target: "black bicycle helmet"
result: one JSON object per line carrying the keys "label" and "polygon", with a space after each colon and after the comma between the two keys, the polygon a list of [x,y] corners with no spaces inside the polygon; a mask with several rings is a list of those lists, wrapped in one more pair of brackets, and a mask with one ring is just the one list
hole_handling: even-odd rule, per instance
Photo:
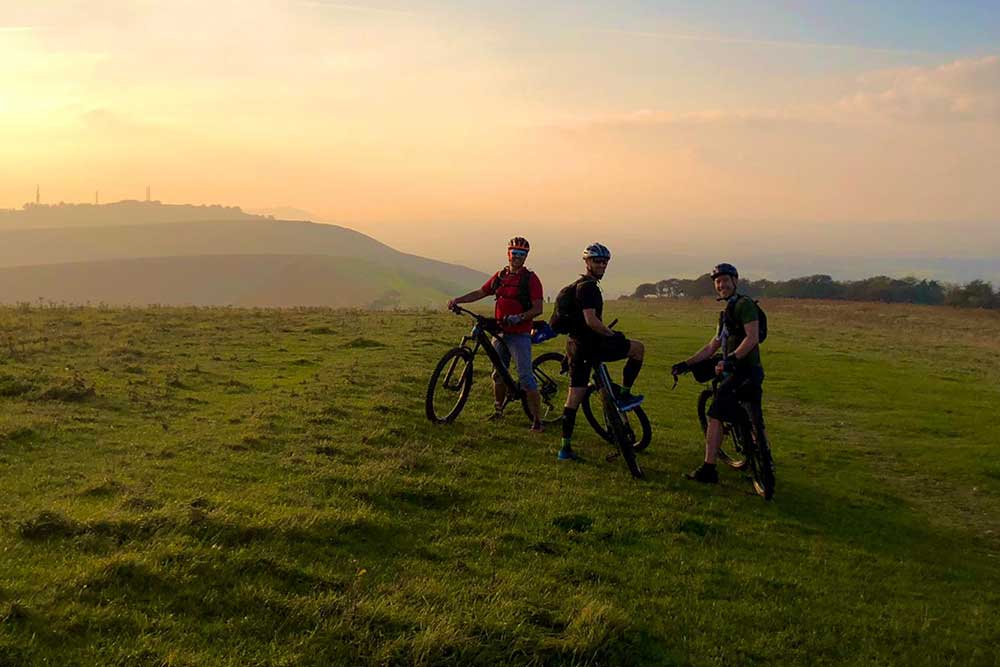
{"label": "black bicycle helmet", "polygon": [[510,239],[508,243],[508,250],[517,249],[526,251],[530,251],[530,245],[527,239],[521,236],[517,236]]}
{"label": "black bicycle helmet", "polygon": [[611,256],[610,250],[602,244],[598,243],[592,243],[583,250],[582,257],[583,259],[594,258],[604,258],[610,260]]}
{"label": "black bicycle helmet", "polygon": [[730,275],[734,280],[739,278],[738,270],[732,264],[726,263],[721,263],[712,268],[711,277],[713,280],[722,275]]}

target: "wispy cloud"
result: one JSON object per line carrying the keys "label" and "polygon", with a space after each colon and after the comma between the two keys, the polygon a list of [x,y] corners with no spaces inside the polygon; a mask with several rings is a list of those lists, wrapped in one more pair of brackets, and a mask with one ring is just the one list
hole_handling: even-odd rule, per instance
{"label": "wispy cloud", "polygon": [[897,119],[929,121],[940,120],[1000,119],[1000,56],[995,55],[983,58],[959,60],[935,67],[895,69],[866,74],[858,79],[859,90],[841,100],[838,106],[842,112],[885,116]]}
{"label": "wispy cloud", "polygon": [[399,9],[340,3],[338,2],[328,2],[324,0],[304,0],[299,3],[301,6],[344,11],[373,13],[403,16],[416,16],[415,12]]}
{"label": "wispy cloud", "polygon": [[857,79],[855,90],[836,99],[784,107],[756,109],[714,109],[680,113],[654,109],[645,109],[573,120],[561,126],[576,128],[629,128],[678,126],[852,123],[887,121],[905,121],[926,123],[987,120],[992,121],[1000,120],[1000,55],[981,58],[963,59],[937,66],[888,69],[866,73]]}
{"label": "wispy cloud", "polygon": [[0,33],[6,33],[27,32],[34,31],[36,28],[32,26],[0,26]]}
{"label": "wispy cloud", "polygon": [[687,41],[724,44],[730,44],[797,49],[813,49],[868,52],[894,54],[915,54],[926,53],[921,51],[859,45],[808,41],[779,40],[733,37],[722,35],[711,35],[684,33],[677,33],[615,29],[583,29],[579,32],[610,34],[674,41]]}

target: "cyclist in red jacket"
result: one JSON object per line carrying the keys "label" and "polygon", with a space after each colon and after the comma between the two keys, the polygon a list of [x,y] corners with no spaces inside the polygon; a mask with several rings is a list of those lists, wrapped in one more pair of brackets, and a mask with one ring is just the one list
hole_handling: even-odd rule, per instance
{"label": "cyclist in red jacket", "polygon": [[[533,319],[542,314],[544,299],[542,285],[536,274],[524,266],[530,247],[528,240],[519,236],[511,239],[508,244],[508,265],[496,273],[478,289],[450,300],[447,305],[449,309],[458,304],[477,301],[487,296],[496,296],[495,316],[503,332],[502,336],[505,346],[497,343],[496,350],[505,364],[509,364],[512,355],[516,363],[520,386],[525,389],[529,408],[534,419],[531,431],[540,432],[544,429],[539,417],[541,410],[541,400],[532,369],[531,329]],[[495,409],[489,419],[494,420],[502,416],[500,409],[505,400],[507,388],[495,371],[493,375],[494,385]]]}

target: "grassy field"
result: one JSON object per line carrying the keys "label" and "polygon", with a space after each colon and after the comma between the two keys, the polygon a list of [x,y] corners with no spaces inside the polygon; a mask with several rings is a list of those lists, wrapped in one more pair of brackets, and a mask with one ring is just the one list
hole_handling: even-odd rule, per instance
{"label": "grassy field", "polygon": [[577,430],[585,464],[556,463],[557,432],[531,436],[518,410],[497,426],[482,421],[491,404],[484,356],[470,403],[455,425],[435,428],[423,416],[423,393],[434,362],[465,332],[466,321],[445,313],[308,310],[0,308],[0,666],[16,665],[647,664],[815,664],[996,665],[1000,660],[1000,464],[996,415],[1000,397],[1000,314],[939,308],[812,302],[769,302],[770,336],[765,345],[765,409],[777,464],[778,488],[774,503],[763,503],[738,474],[725,470],[719,487],[700,487],[681,478],[700,461],[702,447],[694,409],[699,387],[686,377],[670,392],[666,369],[707,341],[715,321],[715,303],[610,303],[605,312],[647,345],[649,360],[638,383],[654,426],[653,443],[642,459],[648,479],[634,483],[621,463],[604,463],[605,448],[580,419]]}

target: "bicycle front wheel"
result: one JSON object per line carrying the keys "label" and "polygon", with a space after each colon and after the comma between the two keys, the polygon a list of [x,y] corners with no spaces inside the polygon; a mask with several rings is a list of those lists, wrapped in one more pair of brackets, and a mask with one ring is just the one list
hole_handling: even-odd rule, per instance
{"label": "bicycle front wheel", "polygon": [[626,431],[623,415],[612,403],[610,397],[604,396],[604,412],[609,431],[612,435],[613,441],[626,464],[633,478],[641,480],[644,474],[636,458],[636,451]]}
{"label": "bicycle front wheel", "polygon": [[[632,448],[636,451],[643,451],[648,447],[651,441],[651,424],[648,417],[640,405],[629,412],[621,413],[626,439],[632,443]],[[590,403],[592,395],[598,393],[596,387],[590,386],[582,404],[582,408],[587,421],[600,437],[611,444],[615,444],[611,431],[606,425],[606,418],[602,421],[594,413]]]}
{"label": "bicycle front wheel", "polygon": [[465,347],[457,347],[450,350],[441,358],[432,374],[428,386],[425,404],[427,418],[434,423],[450,423],[455,420],[462,410],[469,396],[472,386],[473,364],[473,353]]}
{"label": "bicycle front wheel", "polygon": [[[548,352],[535,358],[532,365],[535,378],[541,399],[541,421],[546,424],[556,423],[562,420],[563,408],[569,388],[569,374],[564,355],[558,352]],[[530,411],[526,403],[523,403],[526,414],[531,419]]]}

